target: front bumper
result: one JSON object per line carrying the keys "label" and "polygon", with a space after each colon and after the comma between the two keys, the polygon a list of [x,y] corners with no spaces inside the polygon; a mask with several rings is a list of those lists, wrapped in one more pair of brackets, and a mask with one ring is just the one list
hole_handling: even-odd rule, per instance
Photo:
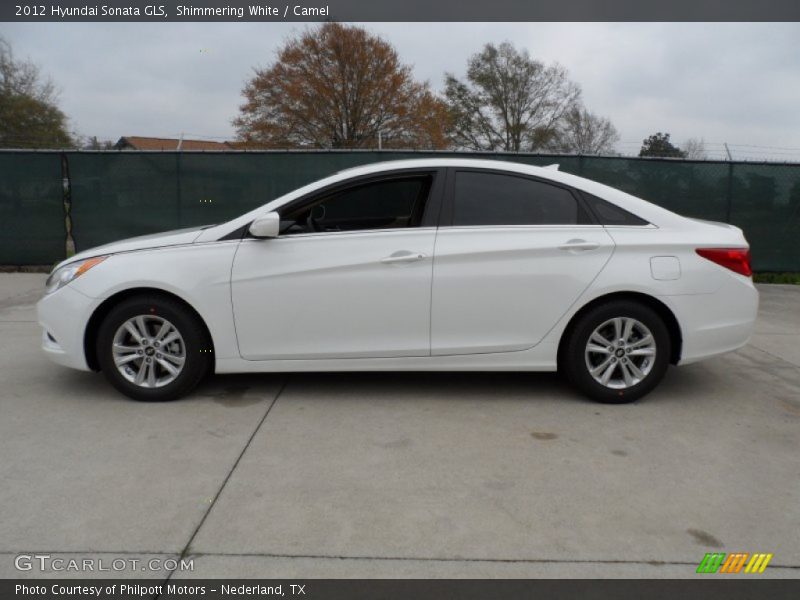
{"label": "front bumper", "polygon": [[37,303],[37,317],[42,329],[42,350],[53,362],[68,367],[86,371],[90,370],[86,360],[84,348],[84,337],[86,325],[95,307],[96,300],[84,295],[68,285],[53,293],[45,296]]}

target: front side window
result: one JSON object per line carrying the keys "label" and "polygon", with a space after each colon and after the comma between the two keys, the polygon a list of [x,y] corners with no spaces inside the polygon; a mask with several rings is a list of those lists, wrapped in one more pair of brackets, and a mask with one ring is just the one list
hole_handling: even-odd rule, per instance
{"label": "front side window", "polygon": [[453,212],[453,225],[460,226],[487,225],[559,225],[580,224],[590,222],[587,216],[572,193],[567,189],[519,176],[492,173],[463,171],[456,173]]}
{"label": "front side window", "polygon": [[419,227],[432,182],[432,175],[413,175],[358,184],[329,193],[296,209],[291,209],[281,217],[282,229],[286,234],[301,233],[349,231]]}

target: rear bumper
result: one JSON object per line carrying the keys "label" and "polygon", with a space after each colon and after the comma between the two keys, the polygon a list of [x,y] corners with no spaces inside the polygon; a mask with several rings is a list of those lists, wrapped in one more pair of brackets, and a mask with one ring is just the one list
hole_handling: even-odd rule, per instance
{"label": "rear bumper", "polygon": [[95,299],[88,297],[67,285],[59,290],[41,299],[37,305],[37,317],[42,329],[42,349],[47,357],[55,363],[68,367],[81,370],[90,370],[85,358],[84,345],[85,326],[94,308]]}
{"label": "rear bumper", "polygon": [[681,358],[678,364],[688,364],[736,350],[747,343],[753,331],[757,315],[759,300],[758,292],[750,279],[732,274],[716,292],[709,294],[673,296],[662,296],[658,298],[669,306],[678,320],[683,338]]}

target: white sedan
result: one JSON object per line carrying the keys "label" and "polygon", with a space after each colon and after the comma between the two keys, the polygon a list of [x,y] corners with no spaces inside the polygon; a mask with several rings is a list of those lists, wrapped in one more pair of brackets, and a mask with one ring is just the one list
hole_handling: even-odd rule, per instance
{"label": "white sedan", "polygon": [[57,363],[77,369],[101,371],[120,392],[139,400],[169,400],[189,393],[207,373],[334,371],[562,371],[580,391],[599,402],[630,402],[653,390],[670,364],[686,364],[734,350],[748,342],[757,313],[758,295],[751,279],[749,247],[740,229],[730,225],[689,219],[607,186],[548,168],[495,161],[459,159],[425,159],[381,163],[347,170],[301,188],[225,224],[129,239],[85,251],[59,264],[50,275],[38,311],[44,352]]}

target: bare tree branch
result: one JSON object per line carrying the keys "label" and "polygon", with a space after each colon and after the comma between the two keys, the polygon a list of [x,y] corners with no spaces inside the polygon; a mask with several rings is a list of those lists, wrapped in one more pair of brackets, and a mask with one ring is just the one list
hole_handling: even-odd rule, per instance
{"label": "bare tree branch", "polygon": [[615,150],[615,145],[619,140],[619,135],[616,129],[609,120],[598,116],[579,106],[573,106],[563,116],[551,140],[547,146],[550,151],[588,155],[613,154]]}
{"label": "bare tree branch", "polygon": [[519,51],[506,41],[498,46],[487,44],[482,51],[469,59],[466,80],[462,82],[449,73],[446,77],[445,95],[451,117],[451,139],[457,147],[469,149],[519,151],[540,149],[554,133],[556,125],[566,112],[579,103],[581,91],[578,85],[569,80],[566,70],[557,64],[548,67],[539,61],[532,59],[525,50]]}

